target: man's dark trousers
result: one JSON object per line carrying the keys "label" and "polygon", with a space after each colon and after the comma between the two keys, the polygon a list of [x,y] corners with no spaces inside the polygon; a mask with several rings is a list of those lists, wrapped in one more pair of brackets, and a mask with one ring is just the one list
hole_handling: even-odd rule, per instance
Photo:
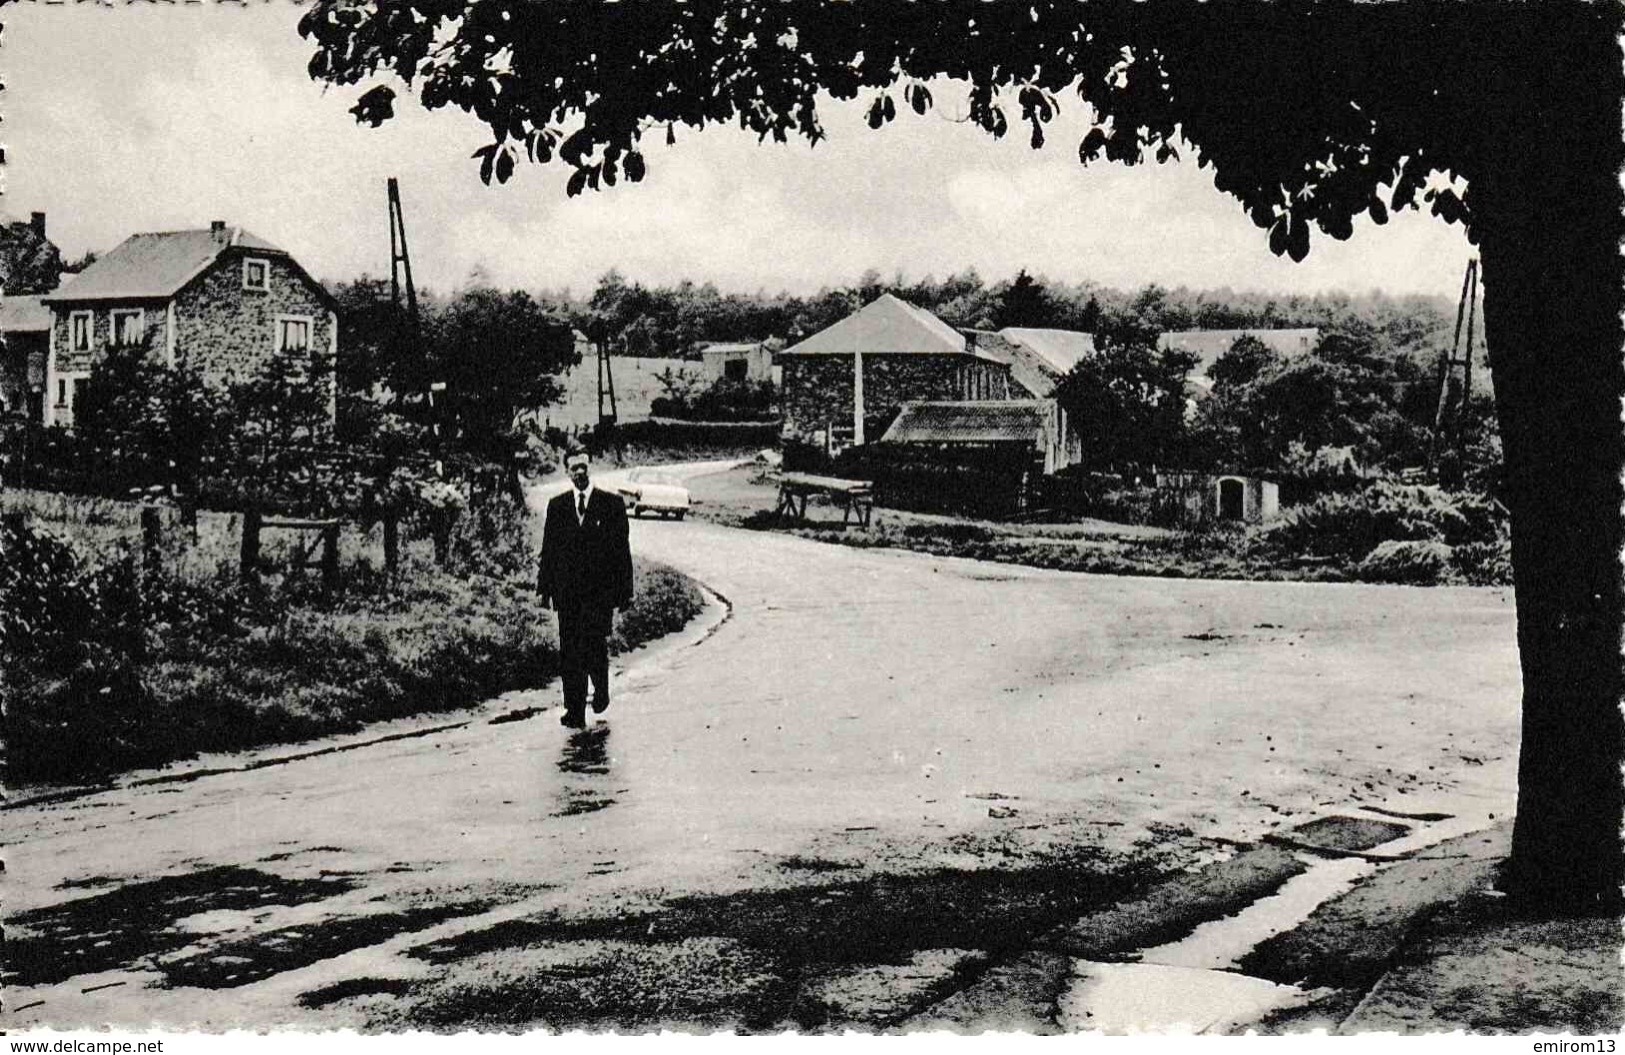
{"label": "man's dark trousers", "polygon": [[572,606],[559,608],[557,612],[562,689],[567,713],[575,717],[584,717],[589,679],[597,700],[609,700],[607,637],[611,628],[611,611],[601,608]]}

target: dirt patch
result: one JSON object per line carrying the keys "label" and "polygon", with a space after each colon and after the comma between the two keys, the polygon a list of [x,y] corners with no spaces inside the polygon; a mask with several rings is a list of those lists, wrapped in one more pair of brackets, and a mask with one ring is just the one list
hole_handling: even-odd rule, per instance
{"label": "dirt patch", "polygon": [[301,1006],[314,1009],[325,1007],[338,1002],[358,997],[384,995],[404,996],[415,987],[412,981],[404,979],[360,978],[346,980],[312,990],[300,995],[297,1000]]}
{"label": "dirt patch", "polygon": [[164,974],[164,986],[221,989],[238,987],[378,943],[405,932],[431,926],[457,916],[477,913],[489,907],[486,903],[465,903],[318,921],[307,926],[288,927],[212,945],[206,952],[160,961],[156,965]]}
{"label": "dirt patch", "polygon": [[1491,855],[1476,859],[1458,856],[1468,849],[1488,848],[1480,832],[1431,847],[1423,858],[1400,862],[1375,873],[1351,891],[1320,906],[1301,926],[1264,940],[1239,962],[1243,972],[1283,984],[1354,989],[1363,992],[1376,982],[1389,965],[1395,951],[1421,920],[1441,907],[1490,882],[1496,862]]}
{"label": "dirt patch", "polygon": [[740,943],[722,938],[692,938],[674,942],[632,943],[621,941],[549,943],[475,957],[393,1013],[370,1024],[383,1028],[415,1027],[441,1030],[612,1027],[622,1030],[671,1029],[708,1032],[721,1029],[770,1030],[786,1022],[797,988],[776,970],[774,958]]}
{"label": "dirt patch", "polygon": [[760,949],[770,949],[794,963],[906,963],[914,953],[929,949],[958,948],[998,952],[1016,950],[1037,933],[1125,894],[1144,873],[1090,867],[1086,856],[1082,860],[997,870],[938,870],[916,875],[883,875],[857,880],[671,899],[655,911],[614,917],[565,918],[554,916],[516,920],[410,950],[410,954],[430,962],[445,963],[500,949],[579,940],[655,942],[702,937],[723,937]]}
{"label": "dirt patch", "polygon": [[14,915],[7,920],[5,983],[23,987],[61,982],[77,976],[111,970],[185,948],[197,941],[197,935],[176,928],[178,920],[208,911],[238,911],[305,904],[354,890],[355,883],[345,878],[289,879],[265,871],[226,866],[132,883],[112,891]]}
{"label": "dirt patch", "polygon": [[1407,825],[1358,817],[1336,816],[1320,818],[1297,826],[1289,831],[1280,834],[1281,842],[1307,849],[1318,849],[1336,852],[1357,852],[1367,850],[1398,838],[1411,830]]}
{"label": "dirt patch", "polygon": [[[403,1014],[416,1025],[544,1023],[554,1028],[593,1022],[627,1025],[680,1020],[689,1028],[716,1028],[710,1000],[741,1029],[814,1028],[882,1024],[918,1012],[961,983],[976,966],[1017,952],[1037,934],[1130,892],[1153,878],[1143,867],[1114,869],[1093,852],[1006,870],[940,870],[727,894],[673,898],[652,912],[572,919],[554,915],[517,920],[410,949],[409,955],[447,968],[433,995]],[[691,977],[697,951],[725,949],[744,967],[732,970],[737,991],[730,997],[714,991],[719,979]],[[639,972],[639,979],[579,979],[570,973],[623,967]],[[521,1009],[501,1012],[496,976],[508,979]],[[514,974],[520,962],[536,964],[536,977]],[[907,991],[882,984],[892,977],[908,980]],[[600,986],[585,1003],[576,991]],[[956,950],[951,962],[938,963],[943,950]],[[553,993],[546,1005],[532,993]],[[619,1005],[604,994],[622,991]]]}
{"label": "dirt patch", "polygon": [[1040,939],[1037,947],[1091,960],[1109,960],[1184,937],[1202,923],[1228,915],[1279,889],[1287,880],[1306,871],[1306,866],[1287,850],[1274,847],[1259,847],[1168,881],[1132,900],[1085,917]]}

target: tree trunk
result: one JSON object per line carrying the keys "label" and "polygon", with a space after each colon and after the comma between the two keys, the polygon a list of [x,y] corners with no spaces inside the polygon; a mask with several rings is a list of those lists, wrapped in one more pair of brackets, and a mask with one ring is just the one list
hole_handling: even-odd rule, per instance
{"label": "tree trunk", "polygon": [[[1489,163],[1472,177],[1471,196],[1484,273],[1484,314],[1504,450],[1523,690],[1518,806],[1511,855],[1500,887],[1531,903],[1572,906],[1617,902],[1622,878],[1621,557],[1622,439],[1621,220],[1618,55],[1610,38],[1596,55],[1553,54],[1539,82],[1505,101],[1490,129]],[[1569,76],[1576,67],[1599,71],[1599,81],[1580,90]]]}

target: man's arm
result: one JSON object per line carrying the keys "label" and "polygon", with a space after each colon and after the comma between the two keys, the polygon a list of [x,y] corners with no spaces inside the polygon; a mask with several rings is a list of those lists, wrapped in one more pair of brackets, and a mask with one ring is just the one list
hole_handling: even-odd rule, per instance
{"label": "man's arm", "polygon": [[633,571],[630,550],[628,520],[624,503],[619,496],[613,496],[615,500],[611,507],[610,523],[606,524],[609,529],[612,549],[615,607],[623,609],[630,605],[634,590]]}
{"label": "man's arm", "polygon": [[556,582],[558,535],[553,514],[553,508],[556,503],[556,499],[548,503],[545,514],[542,549],[538,564],[537,590],[544,607],[553,607]]}

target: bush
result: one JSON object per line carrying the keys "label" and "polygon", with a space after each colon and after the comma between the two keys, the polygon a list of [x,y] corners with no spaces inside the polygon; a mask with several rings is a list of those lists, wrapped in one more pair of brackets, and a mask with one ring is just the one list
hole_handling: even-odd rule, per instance
{"label": "bush", "polygon": [[1364,581],[1424,585],[1433,585],[1445,580],[1451,569],[1452,548],[1440,541],[1408,541],[1390,540],[1381,543],[1359,563],[1357,573]]}
{"label": "bush", "polygon": [[1265,547],[1279,553],[1306,556],[1334,557],[1355,563],[1386,541],[1440,542],[1449,545],[1496,541],[1500,532],[1499,506],[1480,496],[1448,493],[1436,487],[1380,482],[1357,493],[1325,495],[1288,511],[1280,522],[1266,532],[1262,540]]}
{"label": "bush", "polygon": [[498,492],[458,516],[452,526],[451,553],[456,567],[491,577],[533,577],[538,557],[528,509],[510,494]]}
{"label": "bush", "polygon": [[1510,546],[1504,538],[1493,542],[1469,542],[1453,547],[1451,558],[1453,567],[1460,578],[1469,585],[1510,585],[1512,581]]}

